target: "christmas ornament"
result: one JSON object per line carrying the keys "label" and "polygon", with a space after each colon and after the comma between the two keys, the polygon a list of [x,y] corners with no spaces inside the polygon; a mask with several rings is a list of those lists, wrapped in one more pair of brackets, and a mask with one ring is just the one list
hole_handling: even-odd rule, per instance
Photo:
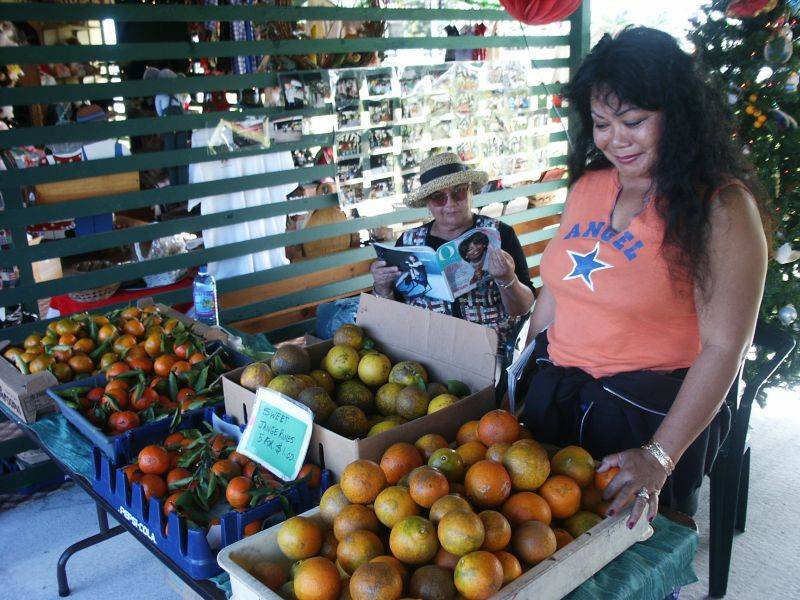
{"label": "christmas ornament", "polygon": [[793,250],[790,243],[787,242],[780,246],[777,250],[774,257],[779,264],[789,264],[799,259],[800,259],[800,251]]}
{"label": "christmas ornament", "polygon": [[727,7],[726,14],[731,17],[740,18],[745,18],[754,17],[766,12],[773,10],[777,5],[778,0],[731,0]]}
{"label": "christmas ornament", "polygon": [[779,109],[775,109],[770,112],[780,132],[797,129],[798,123],[794,117]]}
{"label": "christmas ornament", "polygon": [[800,83],[800,76],[796,71],[792,71],[787,77],[784,86],[785,91],[790,92],[796,92]]}
{"label": "christmas ornament", "polygon": [[583,0],[500,0],[502,5],[510,15],[517,20],[530,25],[541,25],[563,20],[577,10]]}
{"label": "christmas ornament", "polygon": [[770,37],[766,43],[764,49],[764,58],[769,62],[773,64],[783,64],[791,60],[793,49],[792,45],[793,37],[791,28],[788,24],[784,24],[781,28],[775,31]]}
{"label": "christmas ornament", "polygon": [[779,309],[778,313],[778,317],[783,324],[783,325],[787,326],[793,323],[797,319],[798,313],[793,304],[789,304]]}
{"label": "christmas ornament", "polygon": [[757,107],[755,103],[759,97],[755,94],[751,94],[748,98],[748,103],[745,108],[746,114],[751,115],[754,119],[753,126],[756,128],[761,128],[767,119],[766,115]]}

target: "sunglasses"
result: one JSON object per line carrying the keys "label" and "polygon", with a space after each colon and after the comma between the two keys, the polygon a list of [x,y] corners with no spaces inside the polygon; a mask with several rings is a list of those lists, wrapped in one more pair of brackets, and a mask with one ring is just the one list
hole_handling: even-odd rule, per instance
{"label": "sunglasses", "polygon": [[460,203],[465,201],[468,198],[469,184],[462,184],[435,193],[428,197],[427,201],[434,206],[438,207],[442,207],[446,205],[448,199],[452,199],[454,203]]}

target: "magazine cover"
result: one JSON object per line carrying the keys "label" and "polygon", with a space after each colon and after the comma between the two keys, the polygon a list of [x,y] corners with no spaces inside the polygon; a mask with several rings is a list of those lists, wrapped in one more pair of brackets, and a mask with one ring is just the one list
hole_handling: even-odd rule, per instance
{"label": "magazine cover", "polygon": [[409,299],[424,296],[453,302],[456,298],[469,292],[491,276],[486,266],[489,245],[500,249],[500,240],[499,231],[491,228],[476,228],[466,232],[461,236],[440,246],[438,250],[425,246],[398,247],[379,243],[375,244],[376,253],[379,259],[385,261],[387,265],[396,267],[402,272],[395,284],[396,291]]}

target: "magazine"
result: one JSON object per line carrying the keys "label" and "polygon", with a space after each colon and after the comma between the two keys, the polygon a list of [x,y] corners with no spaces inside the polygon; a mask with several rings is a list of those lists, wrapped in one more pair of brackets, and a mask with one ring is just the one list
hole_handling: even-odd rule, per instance
{"label": "magazine", "polygon": [[487,265],[489,245],[500,248],[500,236],[498,230],[491,228],[472,228],[456,239],[445,243],[436,250],[426,246],[411,246],[399,247],[378,243],[374,244],[378,258],[386,262],[388,266],[395,266],[402,272],[395,283],[396,292],[408,298],[414,298],[423,296],[452,302],[458,297],[468,293],[490,277]]}

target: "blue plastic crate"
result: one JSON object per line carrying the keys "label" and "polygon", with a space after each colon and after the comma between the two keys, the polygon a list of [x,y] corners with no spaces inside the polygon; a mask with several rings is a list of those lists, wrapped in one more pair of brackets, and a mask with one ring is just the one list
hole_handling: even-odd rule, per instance
{"label": "blue plastic crate", "polygon": [[[283,505],[278,497],[241,512],[231,510],[220,517],[221,547],[215,549],[209,544],[205,531],[188,527],[186,519],[173,512],[165,517],[163,513],[163,501],[155,498],[146,501],[142,487],[137,483],[129,484],[123,470],[144,446],[161,442],[169,433],[169,424],[158,421],[127,432],[123,460],[113,463],[96,448],[93,453],[94,475],[92,481],[93,488],[115,508],[121,517],[133,524],[150,542],[165,553],[192,578],[203,579],[215,576],[222,571],[215,558],[218,550],[244,538],[244,526],[256,521],[272,520],[277,522],[284,519]],[[321,495],[332,482],[332,474],[324,469],[319,489],[312,490],[304,483],[297,484],[284,494],[296,515],[317,506]],[[221,413],[221,407],[190,415],[183,419],[177,430],[202,427],[203,421],[209,422],[212,412]]]}
{"label": "blue plastic crate", "polygon": [[[116,461],[121,461],[125,454],[125,446],[128,432],[116,435],[107,435],[93,424],[80,412],[70,407],[60,395],[62,391],[76,387],[101,387],[106,385],[106,379],[103,374],[51,387],[47,391],[48,395],[55,401],[66,420],[70,423],[108,457]],[[225,347],[225,352],[234,369],[245,366],[253,362],[252,358],[229,348]],[[219,341],[207,344],[207,352],[212,352],[222,345]],[[196,412],[202,414],[203,409],[184,413],[184,418],[187,414]],[[169,419],[166,419],[165,428],[169,426]]]}

